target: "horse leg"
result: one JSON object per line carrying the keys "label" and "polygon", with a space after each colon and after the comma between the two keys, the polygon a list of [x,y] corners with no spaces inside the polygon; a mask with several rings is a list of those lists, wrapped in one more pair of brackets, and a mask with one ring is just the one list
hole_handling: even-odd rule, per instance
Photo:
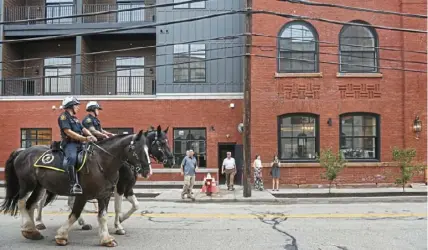
{"label": "horse leg", "polygon": [[43,196],[42,198],[39,202],[37,209],[36,226],[37,229],[40,230],[45,230],[46,228],[46,227],[42,221],[42,213],[44,205],[48,196],[48,195],[45,188],[43,192]]}
{"label": "horse leg", "polygon": [[24,237],[28,239],[35,240],[40,240],[44,238],[37,229],[34,222],[34,211],[40,198],[43,193],[43,188],[38,184],[27,200],[28,194],[24,195],[23,194],[23,198],[19,199],[18,204],[19,209],[22,216],[22,225],[21,232]]}
{"label": "horse leg", "polygon": [[120,216],[120,221],[121,223],[130,217],[133,213],[139,209],[139,203],[135,195],[133,193],[131,188],[130,194],[126,198],[132,205],[131,209],[124,215],[121,218]]}
{"label": "horse leg", "polygon": [[68,244],[68,234],[71,227],[77,220],[80,216],[83,209],[86,203],[86,199],[84,197],[80,196],[76,196],[74,202],[72,210],[67,221],[57,230],[57,234],[55,237],[56,243],[59,245],[64,246]]}
{"label": "horse leg", "polygon": [[[80,217],[78,219],[78,224],[83,227],[80,228],[83,230],[91,230],[92,228],[93,227],[89,224],[86,224],[83,218],[82,219],[82,215],[80,215]],[[73,196],[69,196],[68,199],[68,205],[70,208],[71,211],[72,209],[72,207],[74,203],[75,199],[75,197]]]}
{"label": "horse leg", "polygon": [[107,220],[107,216],[108,206],[110,199],[110,195],[109,197],[102,199],[98,199],[98,205],[99,209],[98,213],[99,231],[100,241],[102,246],[113,247],[117,246],[118,244],[114,238],[109,234]]}
{"label": "horse leg", "polygon": [[123,193],[121,194],[119,194],[117,189],[115,189],[114,195],[115,213],[115,219],[114,224],[116,231],[114,232],[118,235],[125,235],[125,231],[122,226],[121,223],[120,217],[121,213],[123,197]]}

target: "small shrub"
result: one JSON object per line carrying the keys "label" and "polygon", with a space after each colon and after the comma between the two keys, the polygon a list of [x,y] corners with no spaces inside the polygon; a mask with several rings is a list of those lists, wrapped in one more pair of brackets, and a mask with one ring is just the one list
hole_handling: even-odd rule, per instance
{"label": "small shrub", "polygon": [[342,152],[334,153],[332,152],[331,148],[326,149],[328,150],[321,150],[320,155],[319,157],[317,154],[317,158],[319,161],[321,166],[326,170],[325,172],[321,174],[321,178],[326,179],[329,181],[329,193],[331,193],[331,186],[333,182],[337,177],[339,173],[345,166],[346,161]]}
{"label": "small shrub", "polygon": [[401,149],[395,146],[392,151],[393,161],[397,162],[399,166],[400,170],[400,176],[396,178],[395,183],[402,186],[404,193],[406,184],[410,181],[415,174],[423,171],[426,167],[426,165],[416,163],[412,160],[416,157],[416,150],[412,148],[406,149]]}

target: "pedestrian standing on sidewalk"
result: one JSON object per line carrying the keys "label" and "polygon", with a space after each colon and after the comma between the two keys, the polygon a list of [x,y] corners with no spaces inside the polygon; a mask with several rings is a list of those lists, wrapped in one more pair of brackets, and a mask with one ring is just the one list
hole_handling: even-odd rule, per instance
{"label": "pedestrian standing on sidewalk", "polygon": [[234,177],[236,173],[236,167],[235,160],[232,156],[231,158],[231,152],[227,152],[227,156],[224,160],[222,166],[222,174],[226,174],[226,184],[228,188],[228,190],[232,190],[231,191],[235,190],[233,186],[234,184]]}
{"label": "pedestrian standing on sidewalk", "polygon": [[182,199],[184,199],[186,194],[190,199],[195,200],[192,190],[194,185],[195,179],[195,174],[198,169],[196,158],[195,159],[193,150],[189,150],[188,153],[184,158],[181,164],[181,173],[182,177],[184,174],[184,183],[183,190],[181,196]]}
{"label": "pedestrian standing on sidewalk", "polygon": [[271,164],[271,174],[273,179],[272,180],[272,191],[275,191],[275,185],[276,187],[276,191],[279,191],[279,187],[280,169],[280,163],[277,155],[275,155],[272,163]]}
{"label": "pedestrian standing on sidewalk", "polygon": [[264,189],[262,177],[262,165],[260,157],[260,155],[256,155],[256,159],[255,159],[253,164],[254,172],[254,181],[255,189],[261,191]]}

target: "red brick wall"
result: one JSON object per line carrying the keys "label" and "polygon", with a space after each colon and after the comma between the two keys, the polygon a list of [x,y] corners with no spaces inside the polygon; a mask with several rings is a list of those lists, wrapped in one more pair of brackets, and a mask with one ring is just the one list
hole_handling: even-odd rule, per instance
{"label": "red brick wall", "polygon": [[[242,120],[242,100],[236,100],[124,100],[116,101],[110,100],[108,101],[99,101],[104,109],[100,116],[104,127],[133,127],[135,132],[141,129],[145,130],[150,126],[160,125],[164,128],[171,126],[168,132],[171,150],[173,141],[173,128],[184,127],[204,127],[207,131],[207,168],[217,168],[218,162],[217,146],[219,142],[231,142],[242,143],[241,137],[236,128]],[[52,128],[53,140],[59,140],[60,136],[57,121],[60,111],[52,111],[52,105],[60,106],[61,101],[0,101],[0,120],[5,122],[1,125],[2,131],[0,138],[2,145],[0,152],[0,164],[2,168],[11,151],[20,147],[20,128]],[[87,102],[82,100],[78,116],[81,120],[86,114],[84,108]],[[235,109],[228,108],[231,102],[235,103]],[[215,131],[210,131],[211,126],[215,126]],[[230,133],[229,139],[225,136]]]}
{"label": "red brick wall", "polygon": [[[320,148],[332,147],[336,151],[339,147],[339,115],[348,112],[372,112],[380,115],[381,137],[381,162],[392,162],[391,148],[395,146],[404,147],[413,147],[417,149],[418,160],[426,161],[427,155],[427,125],[426,73],[404,72],[381,69],[382,77],[345,78],[337,77],[338,65],[320,63],[319,67],[323,77],[300,77],[274,78],[277,68],[276,59],[253,57],[251,68],[252,92],[252,119],[251,128],[252,160],[256,154],[260,154],[263,162],[269,162],[278,149],[277,130],[278,132],[277,117],[283,114],[299,112],[307,112],[319,115],[320,133]],[[403,18],[396,16],[344,10],[334,8],[316,7],[269,0],[255,0],[252,7],[257,10],[267,10],[314,17],[321,17],[341,21],[362,20],[374,25],[381,25],[395,27],[402,27],[426,30],[426,19]],[[426,50],[426,36],[394,31],[376,30],[379,38],[379,46],[411,50]],[[416,4],[405,4],[400,9],[401,1],[342,1],[334,1],[335,4],[352,5],[361,7],[422,14],[426,13],[426,1]],[[282,170],[281,177],[283,182],[292,183],[322,183],[320,176],[321,169],[314,164],[310,167],[298,167],[302,164],[295,164],[295,167]],[[277,36],[282,26],[292,20],[271,15],[257,14],[253,17],[253,33],[260,33],[273,36]],[[383,168],[368,166],[346,169],[341,175],[339,182],[364,182],[367,175],[374,175]],[[338,44],[341,25],[318,22],[310,22],[317,30],[320,40]],[[368,87],[377,85],[381,88],[377,91],[375,97],[365,98],[361,97],[343,98],[339,86],[357,86]],[[277,56],[276,48],[277,42],[275,38],[253,37],[253,44],[270,46],[262,49],[252,47],[252,54]],[[380,50],[379,57],[386,58],[426,61],[426,55]],[[426,65],[420,65],[407,63],[403,66],[400,62],[380,60],[380,67],[410,68],[426,70]],[[411,127],[415,115],[419,115],[424,122],[420,139],[416,139]],[[320,44],[319,51],[325,53],[338,53],[338,47],[333,45]],[[320,61],[338,62],[338,55],[319,54]],[[290,98],[287,94],[288,88],[295,88],[301,95],[296,98]],[[332,119],[332,126],[327,125],[328,118]],[[414,179],[422,182],[423,176]],[[266,172],[265,179],[270,179]],[[315,91],[315,97],[310,95]]]}

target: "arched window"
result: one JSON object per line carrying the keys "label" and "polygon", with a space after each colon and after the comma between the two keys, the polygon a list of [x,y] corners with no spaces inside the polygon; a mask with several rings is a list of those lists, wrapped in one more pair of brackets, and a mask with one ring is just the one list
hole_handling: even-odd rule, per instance
{"label": "arched window", "polygon": [[314,161],[319,150],[319,143],[318,116],[313,114],[286,114],[278,118],[278,147],[279,157],[281,160],[296,161]]}
{"label": "arched window", "polygon": [[283,26],[278,36],[278,72],[283,73],[295,73],[318,72],[318,34],[311,24],[301,21],[292,21]]}
{"label": "arched window", "polygon": [[380,119],[377,114],[367,113],[349,113],[340,115],[340,149],[343,153],[346,159],[355,160],[379,160],[380,158]]}
{"label": "arched window", "polygon": [[[339,36],[340,52],[340,72],[353,72],[355,73],[378,72],[378,51],[376,47],[378,47],[378,40],[376,32],[373,28],[353,25],[351,23],[344,26],[341,31]],[[357,21],[353,21],[353,23],[366,24],[365,22]]]}

